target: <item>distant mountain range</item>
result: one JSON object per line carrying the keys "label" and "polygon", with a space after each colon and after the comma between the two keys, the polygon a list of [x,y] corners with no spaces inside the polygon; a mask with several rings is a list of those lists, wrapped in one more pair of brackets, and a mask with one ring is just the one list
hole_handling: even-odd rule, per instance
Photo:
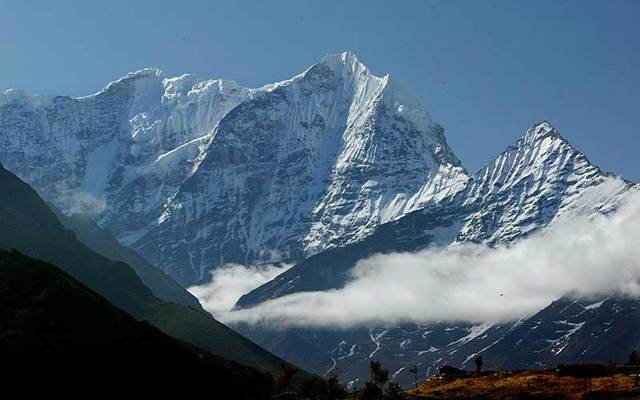
{"label": "distant mountain range", "polygon": [[[122,290],[115,283],[124,279],[113,272],[96,277],[93,285],[77,278],[132,315],[149,320],[171,335],[205,348],[207,340],[197,334],[196,323],[185,329],[184,315],[203,316],[192,298],[165,276],[150,269],[151,263],[185,286],[208,281],[210,271],[229,262],[250,265],[286,261],[296,266],[239,299],[238,308],[297,292],[343,287],[355,262],[374,253],[418,250],[428,247],[476,241],[491,246],[510,244],[562,219],[614,212],[639,186],[597,169],[547,122],[536,123],[516,142],[475,174],[468,173],[446,142],[443,128],[433,122],[424,108],[392,78],[375,76],[349,52],[330,56],[291,79],[251,90],[229,81],[201,79],[191,75],[168,78],[156,69],[139,70],[111,83],[96,94],[82,98],[30,96],[14,89],[0,93],[0,162],[32,186],[61,212],[60,219],[96,252],[131,265],[141,279],[129,290]],[[536,358],[486,358],[495,367],[543,366],[566,360],[602,360],[593,343],[614,347],[621,354],[639,343],[623,332],[634,322],[614,323],[620,315],[634,314],[635,300],[610,298],[602,303],[561,299],[529,320],[499,325],[446,324],[442,323],[362,328],[350,330],[310,329],[268,330],[253,326],[237,326],[242,332],[269,350],[309,370],[322,373],[337,366],[354,385],[364,380],[370,359],[380,358],[398,381],[410,382],[407,366],[420,363],[422,374],[432,374],[442,363],[464,364],[489,347],[516,355],[519,349],[535,349]],[[160,299],[180,303],[180,311],[151,313],[146,303]],[[598,335],[592,329],[605,319],[616,327]],[[87,226],[73,214],[88,214],[101,228]],[[21,239],[28,243],[41,232],[29,232]],[[524,327],[536,324],[547,328],[532,333]],[[570,315],[559,305],[567,303],[576,312]],[[43,212],[49,227],[55,218]],[[120,244],[128,246],[141,256],[120,248]],[[583,336],[590,326],[592,341]]]}

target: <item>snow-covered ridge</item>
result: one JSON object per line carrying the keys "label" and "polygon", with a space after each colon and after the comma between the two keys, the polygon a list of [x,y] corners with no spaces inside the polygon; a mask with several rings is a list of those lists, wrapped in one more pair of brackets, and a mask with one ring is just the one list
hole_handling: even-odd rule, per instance
{"label": "snow-covered ridge", "polygon": [[131,245],[186,284],[206,278],[208,270],[228,261],[248,263],[289,259],[295,260],[323,249],[364,238],[380,225],[462,189],[468,176],[445,141],[442,128],[435,124],[421,105],[388,76],[377,77],[350,52],[329,56],[291,79],[256,89],[244,88],[232,81],[204,79],[188,74],[168,78],[156,68],[138,70],[108,84],[99,93],[79,98],[55,97],[46,102],[25,98],[21,101],[6,100],[17,95],[3,94],[0,124],[0,159],[66,212],[90,210],[125,243]]}
{"label": "snow-covered ridge", "polygon": [[[213,139],[198,169],[168,202],[157,226],[135,244],[171,261],[170,270],[188,262],[195,277],[203,277],[212,263],[236,262],[241,263],[265,262],[299,258],[332,246],[363,238],[380,224],[401,216],[412,207],[434,201],[439,188],[452,188],[467,178],[456,159],[438,158],[439,151],[445,148],[444,154],[452,154],[442,135],[442,129],[431,121],[426,112],[403,115],[402,98],[388,94],[388,77],[376,77],[350,53],[327,57],[301,74],[257,92],[222,120],[212,133]],[[164,235],[167,229],[186,231],[189,239],[174,246],[155,246],[147,238]],[[188,227],[202,220],[216,222],[204,230],[188,232]],[[416,107],[417,102],[413,101],[406,106]],[[388,97],[396,100],[391,105],[387,101]]]}
{"label": "snow-covered ridge", "polygon": [[610,174],[604,173],[568,142],[546,120],[533,126],[513,145],[500,154],[472,177],[464,199],[464,205],[480,209],[469,216],[460,236],[460,240],[485,241],[492,244],[508,242],[559,219],[578,213],[608,212],[620,205],[633,185]]}
{"label": "snow-covered ridge", "polygon": [[[379,225],[399,219],[414,211],[449,202],[473,211],[460,221],[459,240],[475,240],[496,243],[510,240],[571,212],[586,209],[612,210],[620,193],[629,185],[602,173],[574,149],[546,122],[534,126],[522,138],[471,178],[446,142],[443,128],[433,122],[426,109],[390,76],[376,76],[350,52],[328,56],[293,78],[256,89],[244,88],[233,81],[203,79],[190,73],[170,78],[154,67],[136,71],[112,82],[96,94],[78,98],[60,96],[37,98],[14,90],[0,93],[0,161],[38,189],[47,199],[68,212],[93,211],[101,225],[112,230],[124,244],[131,245],[187,285],[208,278],[207,271],[227,262],[248,263],[295,261],[328,248],[360,241],[369,236]],[[586,199],[585,193],[594,187],[592,198]]]}

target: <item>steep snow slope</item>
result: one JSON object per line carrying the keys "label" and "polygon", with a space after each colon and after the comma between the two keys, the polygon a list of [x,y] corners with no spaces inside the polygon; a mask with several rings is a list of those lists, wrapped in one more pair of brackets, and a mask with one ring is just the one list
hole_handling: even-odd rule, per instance
{"label": "steep snow slope", "polygon": [[331,246],[349,243],[370,234],[376,226],[438,199],[436,195],[459,190],[466,179],[464,171],[446,143],[440,127],[431,122],[427,113],[386,78],[376,77],[349,52],[328,57],[292,79],[268,87],[237,107],[221,120],[213,134],[214,138],[197,169],[170,200],[158,224],[132,245],[152,260],[165,263],[172,275],[185,283],[207,278],[206,272],[213,266],[231,262],[248,264],[281,260],[296,260]]}
{"label": "steep snow slope", "polygon": [[237,305],[247,307],[265,300],[300,291],[325,290],[342,286],[350,276],[349,272],[357,261],[373,254],[397,251],[416,251],[432,245],[442,246],[469,241],[486,243],[491,246],[509,243],[562,218],[569,218],[573,215],[612,212],[634,189],[632,184],[612,175],[604,173],[590,163],[585,156],[574,148],[546,121],[532,126],[523,137],[474,175],[464,189],[444,198],[436,204],[431,204],[394,222],[383,225],[362,241],[341,248],[331,249],[306,259],[276,278],[242,297]]}
{"label": "steep snow slope", "polygon": [[576,214],[607,213],[615,209],[627,195],[631,184],[612,175],[604,173],[589,162],[585,156],[574,148],[547,122],[542,122],[530,128],[523,137],[474,175],[467,190],[463,205],[476,211],[466,217],[457,241],[481,241],[489,244],[506,243],[519,238],[558,219]]}
{"label": "steep snow slope", "polygon": [[[574,148],[546,121],[529,128],[523,137],[472,177],[465,188],[435,205],[431,205],[377,228],[375,232],[361,241],[342,247],[327,250],[306,259],[266,284],[243,296],[237,304],[241,307],[248,307],[269,299],[301,291],[325,290],[340,287],[350,278],[349,272],[358,260],[376,253],[419,250],[434,244],[440,246],[468,241],[482,242],[492,246],[511,243],[558,220],[579,214],[608,213],[614,210],[633,192],[639,190],[633,184],[603,172],[588,162],[585,156]],[[267,348],[321,374],[336,366],[348,380],[356,384],[366,379],[368,362],[374,357],[385,364],[401,383],[409,384],[413,378],[402,369],[418,364],[423,374],[434,374],[440,365],[468,366],[478,352],[484,352],[496,366],[523,367],[517,357],[502,359],[516,350],[506,348],[521,340],[522,349],[541,347],[530,337],[522,334],[521,323],[477,326],[469,323],[451,324],[431,323],[422,325],[383,326],[343,330],[301,329],[274,332],[263,327],[239,326],[242,332]],[[597,359],[595,351],[586,349],[587,341],[577,342],[560,357],[552,353],[582,320],[573,320],[559,316],[558,320],[568,320],[564,325],[548,320],[544,324],[556,327],[551,336],[548,329],[536,341],[545,344],[546,355],[529,359],[548,366],[559,360],[567,362],[584,350],[595,355],[587,360]],[[624,330],[608,333],[607,339],[612,343]],[[633,304],[628,302],[623,305],[629,310],[633,309]],[[597,314],[600,319],[606,319],[606,314]],[[522,350],[523,359],[528,353]]]}
{"label": "steep snow slope", "polygon": [[249,96],[250,91],[228,81],[204,81],[189,75],[164,80],[159,70],[147,69],[132,73],[107,85],[101,92],[83,98],[55,97],[31,97],[16,91],[0,93],[0,158],[7,167],[29,182],[48,199],[67,213],[82,211],[98,215],[102,225],[121,235],[134,233],[144,228],[160,214],[162,205],[194,168],[203,145],[207,143],[212,129],[227,112]]}
{"label": "steep snow slope", "polygon": [[207,271],[225,262],[256,263],[285,259],[295,260],[333,246],[342,245],[365,238],[379,225],[440,200],[463,188],[468,176],[446,143],[442,128],[433,123],[424,109],[389,77],[376,77],[349,52],[330,56],[294,78],[254,90],[244,89],[229,81],[203,81],[190,75],[164,79],[158,70],[140,70],[112,83],[95,95],[77,99],[65,97],[38,98],[11,91],[0,94],[0,162],[35,186],[45,197],[66,212],[92,211],[100,224],[114,232],[122,242],[133,247],[152,262],[165,268],[183,285],[208,279]]}

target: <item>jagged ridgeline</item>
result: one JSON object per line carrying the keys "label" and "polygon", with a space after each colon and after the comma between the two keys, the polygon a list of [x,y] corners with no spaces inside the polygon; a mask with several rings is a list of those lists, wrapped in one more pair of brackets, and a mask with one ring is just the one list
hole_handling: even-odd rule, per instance
{"label": "jagged ridgeline", "polygon": [[112,83],[94,95],[81,98],[58,97],[33,97],[13,90],[0,94],[0,161],[34,187],[63,213],[92,212],[99,225],[112,231],[121,243],[125,243],[185,286],[209,279],[208,270],[229,262],[248,264],[271,261],[295,261],[328,248],[358,240],[372,233],[376,226],[407,214],[460,189],[468,177],[444,139],[443,129],[432,121],[424,109],[389,76],[376,77],[350,53],[329,56],[292,79],[256,89],[245,89],[230,81],[200,79],[190,75],[167,79],[157,70],[140,70]]}
{"label": "jagged ridgeline", "polygon": [[[467,172],[446,142],[443,128],[433,122],[425,109],[394,78],[376,76],[349,52],[327,57],[291,79],[255,89],[243,88],[231,81],[206,80],[190,75],[168,78],[156,69],[140,70],[111,83],[94,95],[80,98],[30,96],[17,90],[0,93],[0,162],[30,184],[65,215],[84,213],[113,234],[119,243],[130,247],[184,287],[209,280],[209,271],[227,263],[254,264],[278,261],[296,264],[291,270],[241,298],[238,307],[250,307],[268,299],[298,292],[342,287],[356,261],[377,252],[412,251],[433,245],[444,246],[452,243],[479,242],[491,246],[512,243],[565,217],[614,212],[638,186],[597,169],[547,122],[536,123],[516,142],[474,175]],[[445,361],[463,365],[488,346],[505,349],[522,338],[513,324],[426,324],[418,326],[369,327],[343,331],[301,329],[272,331],[242,326],[243,332],[268,349],[318,373],[337,365],[354,385],[364,380],[372,354],[381,359],[396,379],[409,384],[408,365],[421,364],[422,374],[432,374]],[[109,257],[128,262],[149,290],[134,298],[125,294],[119,300],[136,312],[147,309],[148,296],[179,302],[201,320],[202,313],[189,307],[194,299],[140,261],[121,253]],[[572,314],[563,326],[523,347],[538,348],[536,342],[549,343],[536,362],[553,363],[557,347],[577,355],[586,348],[576,341],[584,321]],[[194,330],[182,331],[184,313],[165,306],[162,314],[148,313],[144,316],[181,339],[202,344],[207,341]],[[633,306],[614,299],[600,307],[585,301],[577,302],[596,320],[618,306],[631,310]],[[85,239],[94,252],[113,252],[114,242],[96,242],[91,234]],[[578,344],[559,346],[561,336]]]}

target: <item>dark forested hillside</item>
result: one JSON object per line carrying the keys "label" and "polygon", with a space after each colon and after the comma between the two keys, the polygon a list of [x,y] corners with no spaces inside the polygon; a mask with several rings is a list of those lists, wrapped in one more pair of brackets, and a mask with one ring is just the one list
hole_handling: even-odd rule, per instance
{"label": "dark forested hillside", "polygon": [[14,175],[0,166],[0,249],[16,249],[28,256],[52,263],[118,307],[139,320],[146,320],[168,335],[194,345],[215,355],[263,370],[275,375],[279,374],[283,361],[214,319],[210,314],[184,305],[165,302],[156,297],[129,265],[122,262],[114,261],[96,253],[79,241],[73,232],[64,228],[55,215],[33,189]]}
{"label": "dark forested hillside", "polygon": [[[233,398],[253,399],[268,398],[273,378],[255,369],[222,359],[171,338],[146,322],[137,321],[72,277],[51,264],[30,258],[16,251],[8,252],[0,250],[0,367],[5,372],[3,376],[28,376],[38,381],[50,378],[75,377],[77,384],[86,380],[110,382],[118,384],[135,380],[140,383],[153,381],[152,392],[193,379],[202,379],[216,388],[217,393],[227,394]],[[168,376],[172,379],[157,379]]]}

